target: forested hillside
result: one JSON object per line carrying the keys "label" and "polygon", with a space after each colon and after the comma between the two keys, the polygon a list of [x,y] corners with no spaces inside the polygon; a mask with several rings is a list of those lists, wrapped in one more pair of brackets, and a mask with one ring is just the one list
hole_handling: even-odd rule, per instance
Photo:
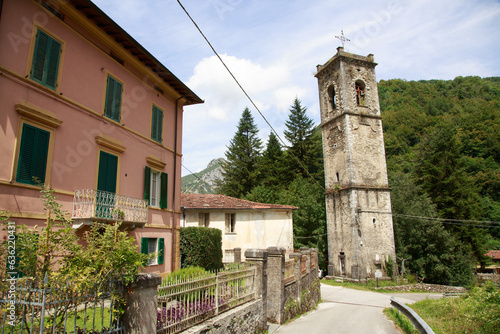
{"label": "forested hillside", "polygon": [[[378,86],[383,122],[387,161],[392,197],[398,263],[428,282],[456,284],[467,284],[478,261],[484,266],[487,262],[483,255],[487,249],[500,249],[500,86],[500,78],[458,77],[453,80],[412,81],[396,80],[381,81]],[[272,134],[265,145],[257,139],[258,130],[249,111],[245,110],[235,135],[226,152],[224,179],[218,190],[229,195],[263,202],[295,205],[301,208],[294,213],[294,230],[295,246],[318,247],[322,253],[321,260],[326,262],[326,220],[324,210],[324,189],[321,134],[316,125],[307,117],[306,108],[296,99],[291,106],[285,132],[286,148]]]}
{"label": "forested hillside", "polygon": [[[456,283],[465,282],[469,273],[468,263],[478,261],[485,265],[487,260],[483,257],[487,249],[499,249],[500,245],[500,137],[500,78],[458,77],[451,81],[434,80],[430,81],[408,82],[401,80],[381,81],[378,87],[383,120],[387,160],[390,184],[393,189],[392,197],[397,253],[399,257],[408,259],[408,267],[429,280]],[[439,217],[441,221],[415,217]]]}

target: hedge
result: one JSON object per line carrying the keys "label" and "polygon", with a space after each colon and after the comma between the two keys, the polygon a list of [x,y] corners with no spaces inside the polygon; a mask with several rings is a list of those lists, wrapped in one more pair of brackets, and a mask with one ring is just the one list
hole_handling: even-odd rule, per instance
{"label": "hedge", "polygon": [[222,233],[219,229],[203,227],[187,227],[180,230],[180,246],[181,268],[185,268],[191,266],[197,266],[202,267],[209,271],[221,269],[223,267],[222,260]]}

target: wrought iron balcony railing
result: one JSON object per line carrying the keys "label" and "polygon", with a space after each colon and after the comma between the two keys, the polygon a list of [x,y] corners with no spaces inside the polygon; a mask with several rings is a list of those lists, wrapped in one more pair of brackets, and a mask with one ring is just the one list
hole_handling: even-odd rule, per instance
{"label": "wrought iron balcony railing", "polygon": [[89,189],[77,190],[74,193],[72,220],[107,221],[120,221],[134,223],[147,223],[148,217],[148,204],[146,200],[127,196],[119,195],[104,191]]}

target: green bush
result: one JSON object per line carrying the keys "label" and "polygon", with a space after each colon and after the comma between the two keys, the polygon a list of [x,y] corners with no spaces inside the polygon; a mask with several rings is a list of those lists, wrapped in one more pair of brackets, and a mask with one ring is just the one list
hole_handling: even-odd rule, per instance
{"label": "green bush", "polygon": [[222,260],[222,233],[220,229],[201,227],[187,227],[180,230],[180,244],[181,268],[185,268],[191,266],[199,266],[209,271],[221,269],[223,267]]}
{"label": "green bush", "polygon": [[190,266],[192,267],[188,267],[180,269],[169,274],[164,280],[166,282],[170,282],[178,280],[185,278],[190,277],[202,276],[209,273],[204,268],[197,266]]}

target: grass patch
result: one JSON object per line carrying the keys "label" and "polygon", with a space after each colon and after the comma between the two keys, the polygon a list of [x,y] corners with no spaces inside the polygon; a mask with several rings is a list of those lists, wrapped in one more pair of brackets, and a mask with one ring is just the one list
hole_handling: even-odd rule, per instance
{"label": "grass patch", "polygon": [[[85,333],[100,333],[105,328],[109,328],[110,322],[110,312],[108,308],[95,307],[95,317],[94,314],[94,308],[89,308],[86,312],[83,310],[78,311],[76,315],[76,326],[75,323],[75,313],[68,311],[66,322],[65,333],[84,333],[82,329],[86,329]],[[14,334],[21,331],[21,325],[17,323],[13,328],[7,324],[5,327],[6,332],[13,330]],[[52,328],[54,318],[46,316],[44,322],[44,328]],[[34,330],[38,332],[40,325],[40,319],[35,319],[33,326]],[[23,324],[23,332],[32,326],[30,319]],[[64,320],[62,315],[57,317],[56,324],[63,322],[61,326],[64,326]],[[20,317],[15,322],[20,322]],[[59,326],[57,326],[58,330]]]}
{"label": "grass patch", "polygon": [[397,326],[406,334],[419,334],[419,333],[414,327],[412,323],[405,315],[400,313],[397,309],[393,308],[385,308],[384,312],[390,319],[394,321]]}
{"label": "grass patch", "polygon": [[365,282],[361,283],[350,282],[346,281],[342,282],[337,282],[334,280],[328,280],[322,279],[321,283],[333,286],[339,286],[347,288],[365,291],[388,292],[393,292],[395,291],[384,290],[383,287],[390,287],[395,286],[408,285],[409,284],[404,284],[400,282],[397,282],[393,280],[379,280],[378,285],[379,289],[377,289],[377,281],[373,279],[369,279]]}
{"label": "grass patch", "polygon": [[[437,333],[444,334],[496,334],[500,333],[500,288],[490,285],[480,288],[475,288],[466,295],[456,298],[448,298],[437,300],[423,300],[409,306]],[[409,321],[404,315],[399,315],[398,311],[394,309],[387,309],[383,311],[407,333],[414,333],[406,329],[405,321],[400,320],[398,317],[402,317]],[[411,325],[409,330],[414,327]]]}

